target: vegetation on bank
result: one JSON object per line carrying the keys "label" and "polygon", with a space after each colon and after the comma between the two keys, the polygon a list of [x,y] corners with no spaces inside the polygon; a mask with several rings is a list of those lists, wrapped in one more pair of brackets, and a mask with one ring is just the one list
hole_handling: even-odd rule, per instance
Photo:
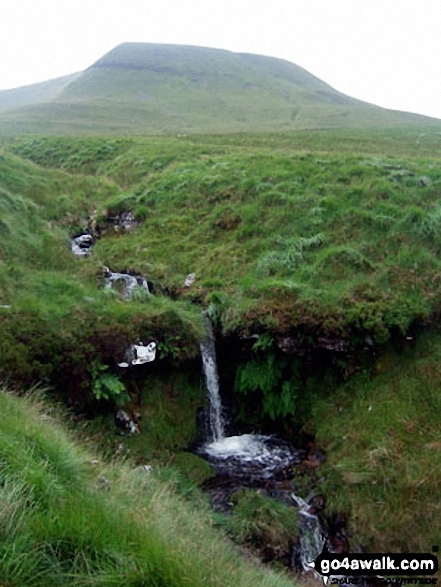
{"label": "vegetation on bank", "polygon": [[345,511],[348,515],[351,548],[361,545],[372,552],[429,552],[441,542],[441,506],[439,495],[441,476],[441,443],[440,426],[441,404],[440,386],[441,376],[441,333],[437,327],[426,332],[419,333],[416,340],[403,349],[390,349],[377,357],[372,373],[361,373],[333,391],[315,398],[312,417],[309,424],[316,435],[316,441],[326,451],[327,461],[322,472],[325,478],[322,489],[328,500],[328,512]]}
{"label": "vegetation on bank", "polygon": [[142,586],[168,587],[188,585],[197,586],[256,586],[279,587],[293,585],[291,581],[266,570],[261,570],[240,556],[234,546],[214,528],[209,512],[202,501],[184,501],[166,482],[158,480],[156,472],[134,467],[130,462],[108,464],[90,450],[78,446],[66,431],[54,411],[40,401],[14,397],[2,390],[0,394],[0,575],[3,584],[13,587],[57,587],[61,585]]}
{"label": "vegetation on bank", "polygon": [[[196,437],[195,413],[202,399],[194,381],[164,382],[176,367],[199,373],[199,341],[203,332],[201,309],[207,309],[219,332],[239,345],[230,380],[240,403],[251,407],[239,412],[242,421],[261,426],[265,415],[288,434],[294,424],[315,435],[328,454],[323,486],[330,508],[351,513],[352,546],[359,543],[372,550],[428,551],[439,542],[439,510],[435,498],[439,481],[437,424],[439,420],[438,367],[439,336],[433,329],[440,311],[441,184],[440,137],[437,129],[396,131],[324,131],[310,134],[90,139],[32,137],[3,141],[0,156],[0,378],[16,388],[42,380],[81,409],[89,402],[105,412],[105,403],[94,404],[94,392],[115,377],[107,391],[125,386],[131,401],[140,396],[144,433],[126,442],[135,456],[143,454],[168,458]],[[144,386],[117,368],[128,345],[140,340],[158,342],[158,354]],[[144,276],[153,284],[154,296],[137,292],[130,301],[103,288],[102,267]],[[96,238],[91,257],[74,258],[68,238],[88,229]],[[392,344],[406,347],[421,329],[429,331],[419,347],[393,355]],[[122,212],[133,213],[134,230],[116,229],[115,221]],[[207,472],[178,456],[177,468],[187,472],[194,465],[194,480],[202,480]],[[259,528],[246,529],[247,513],[234,530],[249,543]],[[297,356],[282,351],[291,341],[305,354]],[[187,274],[195,272],[196,280],[190,287],[183,286]],[[32,508],[14,520],[34,520]],[[319,341],[323,345],[307,364]],[[173,484],[183,486],[174,475]]]}
{"label": "vegetation on bank", "polygon": [[[7,148],[42,165],[63,168],[78,182],[79,174],[87,173],[89,181],[112,182],[113,196],[92,198],[103,237],[94,247],[94,259],[109,267],[136,270],[164,289],[184,294],[185,298],[214,304],[225,331],[260,331],[286,332],[296,328],[313,335],[320,334],[344,336],[369,333],[378,342],[386,341],[392,328],[405,333],[411,322],[428,320],[438,310],[440,298],[438,249],[440,245],[438,196],[441,183],[441,169],[437,157],[402,156],[403,144],[399,144],[399,156],[390,151],[386,156],[375,155],[301,152],[294,136],[291,149],[282,135],[283,150],[265,150],[258,138],[256,148],[222,145],[218,137],[213,145],[180,139],[120,140],[25,139],[13,142]],[[105,220],[124,211],[131,211],[139,222],[136,230],[121,236]],[[196,282],[187,292],[181,291],[185,275],[196,272]],[[327,136],[332,151],[339,134]],[[323,137],[318,132],[318,145],[324,150]],[[83,271],[97,266],[85,261]],[[414,136],[410,135],[409,148],[412,152]],[[438,141],[437,133],[433,133],[431,141]]]}

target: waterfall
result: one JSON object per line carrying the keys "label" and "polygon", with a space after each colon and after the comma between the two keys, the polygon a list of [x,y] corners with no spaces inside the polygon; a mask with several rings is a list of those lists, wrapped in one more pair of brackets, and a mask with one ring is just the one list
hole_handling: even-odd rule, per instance
{"label": "waterfall", "polygon": [[222,407],[219,386],[219,381],[216,358],[216,354],[212,324],[205,312],[204,317],[206,325],[207,334],[201,342],[200,347],[209,403],[209,424],[211,436],[214,442],[221,441],[225,436],[225,424],[222,412]]}
{"label": "waterfall", "polygon": [[[295,555],[304,570],[311,571],[313,567],[312,563],[321,554],[324,543],[324,536],[318,516],[310,512],[312,493],[305,500],[293,493],[289,481],[292,467],[300,463],[304,452],[294,447],[289,443],[272,436],[257,434],[243,434],[236,436],[225,436],[225,425],[220,394],[215,345],[212,324],[205,312],[203,313],[206,326],[206,335],[200,343],[200,347],[209,405],[209,415],[210,440],[199,446],[196,452],[210,462],[220,475],[221,481],[213,495],[221,511],[228,511],[231,506],[231,495],[239,489],[250,488],[261,488],[271,494],[272,489],[275,498],[285,502],[288,495],[298,508],[299,545]],[[225,485],[225,476],[231,480]]]}
{"label": "waterfall", "polygon": [[302,516],[299,520],[300,548],[300,558],[304,571],[310,571],[313,567],[311,565],[322,552],[325,541],[324,536],[318,516],[309,513],[310,506],[308,498],[304,500],[292,492],[291,496],[293,500],[299,508],[299,515]]}

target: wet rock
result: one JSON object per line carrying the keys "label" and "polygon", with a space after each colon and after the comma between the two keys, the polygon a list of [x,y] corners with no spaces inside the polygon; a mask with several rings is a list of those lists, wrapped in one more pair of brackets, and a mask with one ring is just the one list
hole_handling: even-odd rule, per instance
{"label": "wet rock", "polygon": [[138,425],[127,412],[123,410],[119,410],[115,416],[115,423],[118,428],[124,433],[131,434],[139,434],[140,432]]}
{"label": "wet rock", "polygon": [[92,235],[88,233],[85,233],[71,239],[71,249],[74,254],[80,256],[85,256],[90,255],[92,251],[92,247],[94,243],[94,240]]}
{"label": "wet rock", "polygon": [[112,272],[108,267],[104,267],[103,271],[105,282],[105,290],[118,289],[120,290],[124,299],[130,299],[136,287],[138,287],[147,292],[150,293],[150,292],[147,280],[142,275],[133,275],[125,273]]}
{"label": "wet rock", "polygon": [[196,274],[194,273],[190,273],[186,278],[184,282],[184,287],[191,287],[191,285],[195,282],[196,276]]}
{"label": "wet rock", "polygon": [[308,444],[308,448],[302,459],[302,467],[306,467],[310,469],[314,469],[318,468],[321,464],[325,462],[326,459],[324,453],[312,442]]}
{"label": "wet rock", "polygon": [[277,347],[283,352],[290,355],[302,355],[306,353],[307,349],[305,345],[294,336],[284,336],[282,337],[276,337],[276,343]]}
{"label": "wet rock", "polygon": [[318,348],[339,352],[343,353],[348,352],[350,344],[348,340],[342,339],[335,339],[328,337],[318,337],[317,344]]}
{"label": "wet rock", "polygon": [[311,563],[319,556],[323,549],[325,542],[325,536],[319,518],[315,514],[311,512],[310,496],[305,500],[293,493],[292,499],[299,509],[299,530],[300,538],[297,552],[293,553],[296,560],[296,564],[300,563],[305,572],[309,572],[312,570]]}
{"label": "wet rock", "polygon": [[290,355],[297,355],[301,356],[311,351],[311,348],[325,350],[342,353],[347,353],[350,349],[350,344],[348,340],[340,338],[335,338],[320,336],[314,338],[313,344],[304,342],[294,335],[276,337],[276,346],[283,352]]}

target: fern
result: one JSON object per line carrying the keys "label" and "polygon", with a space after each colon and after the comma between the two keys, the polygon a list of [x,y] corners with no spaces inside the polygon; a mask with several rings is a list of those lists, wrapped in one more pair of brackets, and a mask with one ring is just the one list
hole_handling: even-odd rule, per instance
{"label": "fern", "polygon": [[111,373],[109,367],[97,361],[94,361],[91,366],[92,386],[93,393],[97,399],[102,399],[114,401],[119,406],[123,405],[128,399],[128,393],[124,385],[116,375]]}
{"label": "fern", "polygon": [[[274,352],[267,352],[265,356],[253,359],[244,365],[240,366],[237,373],[236,382],[237,391],[246,395],[250,393],[262,393],[262,410],[273,420],[295,414],[298,388],[297,365],[294,361],[290,361],[286,358],[277,356]],[[263,350],[264,346],[256,349],[257,342],[253,350]]]}

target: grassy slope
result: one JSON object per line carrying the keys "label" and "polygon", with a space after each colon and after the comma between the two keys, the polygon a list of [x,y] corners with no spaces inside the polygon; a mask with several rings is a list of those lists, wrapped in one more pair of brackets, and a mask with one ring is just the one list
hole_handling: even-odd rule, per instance
{"label": "grassy slope", "polygon": [[439,489],[441,481],[441,448],[440,421],[441,407],[440,384],[441,378],[440,365],[441,333],[437,330],[421,335],[414,348],[397,352],[392,350],[377,359],[373,374],[360,374],[331,395],[316,399],[313,428],[317,433],[317,441],[327,452],[325,492],[331,509],[350,512],[351,546],[359,544],[374,552],[430,552],[441,540],[441,506],[439,498]]}
{"label": "grassy slope", "polygon": [[88,451],[76,445],[47,407],[26,400],[13,397],[0,391],[0,574],[2,583],[11,587],[44,587],[74,585],[177,587],[186,585],[199,586],[288,586],[294,583],[267,571],[260,571],[240,557],[237,550],[214,528],[204,503],[188,503],[179,498],[166,483],[158,481],[154,473],[149,474],[135,469],[130,463],[109,465]]}
{"label": "grassy slope", "polygon": [[94,357],[112,365],[123,357],[126,346],[139,339],[162,341],[164,348],[170,348],[169,337],[173,340],[173,354],[182,358],[196,355],[202,327],[199,310],[160,296],[127,304],[117,297],[106,295],[99,279],[102,265],[98,259],[78,259],[71,254],[68,237],[87,224],[87,218],[99,203],[119,193],[118,187],[105,179],[68,174],[62,171],[44,170],[33,164],[10,154],[5,153],[0,156],[1,255],[0,298],[2,318],[1,329],[2,377],[25,385],[45,378],[56,379],[66,392],[71,384],[78,388],[90,385],[90,362]]}
{"label": "grassy slope", "polygon": [[[431,119],[405,113],[387,110],[353,99],[338,92],[303,69],[289,62],[273,58],[198,47],[127,43],[115,48],[55,94],[51,92],[41,94],[40,104],[33,98],[29,101],[29,94],[36,95],[32,89],[14,90],[14,94],[0,93],[0,110],[2,102],[11,104],[11,95],[19,106],[29,102],[29,107],[12,110],[0,115],[0,134],[7,135],[48,133],[125,135],[193,133],[202,132],[219,133],[321,128],[360,128],[376,126],[394,126],[430,123]],[[42,88],[46,91],[50,87],[46,84]]]}
{"label": "grassy slope", "polygon": [[[295,327],[340,336],[355,330],[371,334],[378,341],[386,340],[391,327],[405,331],[415,319],[426,320],[439,311],[440,289],[438,277],[441,267],[438,253],[440,245],[438,197],[441,181],[437,156],[414,157],[414,136],[410,135],[408,149],[412,156],[404,154],[406,133],[397,141],[399,155],[362,154],[364,144],[360,141],[360,154],[298,152],[302,141],[292,134],[292,147],[284,136],[279,150],[264,148],[260,142],[241,147],[184,139],[141,140],[109,143],[101,160],[93,160],[93,152],[99,150],[99,141],[25,140],[13,144],[13,150],[40,163],[81,171],[95,161],[95,174],[106,176],[121,186],[121,193],[97,207],[102,214],[130,209],[143,221],[139,229],[123,238],[109,233],[95,246],[96,258],[112,268],[134,268],[172,291],[180,288],[187,273],[196,272],[197,282],[187,295],[202,298],[209,305],[213,293],[221,293],[224,329],[267,329],[284,333]],[[319,150],[335,151],[340,134],[317,134]],[[427,153],[440,140],[436,132],[423,140],[422,152]],[[375,135],[366,135],[367,151],[371,152]],[[309,137],[308,148],[314,148]]]}
{"label": "grassy slope", "polygon": [[[433,324],[439,312],[439,196],[440,190],[439,133],[429,128],[422,131],[340,132],[256,136],[130,139],[25,139],[7,142],[1,160],[3,189],[10,195],[8,216],[2,217],[15,229],[2,235],[2,303],[13,305],[4,314],[2,343],[4,375],[14,370],[33,380],[54,366],[42,360],[62,334],[60,349],[69,341],[82,341],[86,332],[93,349],[74,348],[84,364],[98,351],[109,364],[134,332],[125,330],[122,339],[110,345],[117,323],[123,328],[135,317],[136,326],[161,337],[166,333],[174,350],[184,356],[189,344],[171,340],[178,324],[180,336],[189,336],[191,353],[197,354],[198,309],[190,304],[191,300],[210,305],[220,314],[225,330],[288,332],[294,327],[307,337],[325,333],[339,337],[370,334],[382,342],[392,327],[405,331],[415,320]],[[360,375],[329,398],[325,390],[317,396],[316,414],[310,425],[328,452],[327,485],[333,506],[351,510],[355,537],[371,549],[426,550],[439,541],[439,512],[435,497],[439,481],[439,469],[435,461],[439,445],[438,360],[439,337],[435,332],[414,352],[380,361],[371,377]],[[144,221],[133,234],[117,235],[108,230],[96,246],[94,259],[72,259],[67,246],[63,254],[57,244],[49,255],[39,239],[62,239],[68,225],[76,225],[96,207],[102,212],[132,209]],[[103,262],[115,269],[140,270],[157,283],[179,292],[186,274],[196,270],[197,281],[179,303],[157,296],[146,304],[108,300],[96,290],[96,274]],[[33,360],[29,373],[21,355]],[[93,304],[84,304],[84,296],[93,297]],[[79,316],[83,322],[80,331],[76,328]],[[23,213],[21,201],[30,211]]]}

